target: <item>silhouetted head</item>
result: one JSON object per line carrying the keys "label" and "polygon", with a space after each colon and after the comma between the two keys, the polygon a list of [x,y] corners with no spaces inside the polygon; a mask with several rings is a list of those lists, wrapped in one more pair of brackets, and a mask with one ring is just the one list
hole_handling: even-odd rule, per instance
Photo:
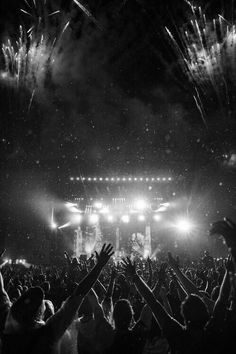
{"label": "silhouetted head", "polygon": [[183,301],[181,307],[181,311],[185,321],[186,327],[202,328],[205,326],[209,319],[209,315],[208,310],[205,304],[199,296],[192,294],[191,294]]}
{"label": "silhouetted head", "polygon": [[114,307],[113,316],[115,327],[118,330],[126,330],[130,327],[133,316],[133,311],[131,305],[129,301],[125,299],[121,299],[117,301]]}
{"label": "silhouetted head", "polygon": [[34,323],[43,319],[43,314],[45,310],[44,299],[44,294],[43,290],[39,287],[31,287],[22,295],[18,298],[12,306],[11,311],[13,318],[20,324],[27,327],[33,325]]}

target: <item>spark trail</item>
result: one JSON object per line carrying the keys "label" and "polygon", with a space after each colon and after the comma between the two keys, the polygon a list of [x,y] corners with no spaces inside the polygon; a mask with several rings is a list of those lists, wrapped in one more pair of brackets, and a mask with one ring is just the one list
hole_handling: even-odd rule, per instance
{"label": "spark trail", "polygon": [[208,20],[201,7],[193,6],[189,1],[185,1],[190,5],[192,15],[187,25],[179,30],[179,39],[174,36],[168,28],[165,29],[179,58],[183,71],[187,76],[193,88],[193,96],[205,125],[207,120],[204,112],[203,105],[207,109],[209,105],[209,100],[205,101],[207,97],[211,100],[216,99],[221,109],[225,116],[231,116],[233,110],[236,110],[236,101],[234,93],[236,88],[236,25],[226,19],[222,15],[218,15],[215,18]]}
{"label": "spark trail", "polygon": [[[33,99],[39,91],[44,89],[45,82],[50,75],[53,65],[55,65],[58,51],[63,35],[69,26],[70,20],[64,16],[60,19],[61,10],[53,7],[53,1],[37,2],[33,0],[30,2],[25,0],[26,7],[19,10],[31,19],[29,30],[22,24],[19,28],[19,37],[15,40],[8,38],[2,46],[2,51],[4,58],[5,69],[1,71],[0,79],[10,86],[13,86],[19,89],[23,87],[31,92],[30,101],[28,107],[28,112],[31,108]],[[56,21],[54,21],[54,17],[57,17]]]}

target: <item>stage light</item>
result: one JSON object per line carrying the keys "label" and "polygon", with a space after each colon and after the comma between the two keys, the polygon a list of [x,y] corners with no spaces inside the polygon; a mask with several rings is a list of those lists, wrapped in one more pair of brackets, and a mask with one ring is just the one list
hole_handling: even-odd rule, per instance
{"label": "stage light", "polygon": [[93,214],[89,216],[89,221],[91,224],[95,224],[98,223],[99,219],[99,216],[97,214]]}
{"label": "stage light", "polygon": [[189,219],[182,218],[177,221],[175,226],[180,232],[184,233],[188,233],[192,230],[194,225],[193,224]]}
{"label": "stage light", "polygon": [[160,178],[158,176],[157,181],[160,181]]}
{"label": "stage light", "polygon": [[85,246],[85,251],[87,255],[91,255],[92,251],[93,252],[95,244],[86,243]]}
{"label": "stage light", "polygon": [[134,204],[134,208],[138,210],[143,210],[147,208],[147,202],[145,200],[139,199],[135,201]]}
{"label": "stage light", "polygon": [[161,215],[159,214],[155,214],[153,217],[153,219],[157,222],[159,222],[161,219]]}
{"label": "stage light", "polygon": [[146,178],[146,181],[149,181],[149,178]]}
{"label": "stage light", "polygon": [[[80,214],[75,214],[77,215],[73,215],[71,219],[72,222],[76,224],[77,224],[81,223],[82,219],[82,215]],[[66,224],[59,228],[63,228],[69,225],[67,225],[67,224],[69,223]]]}
{"label": "stage light", "polygon": [[113,222],[114,221],[114,217],[112,215],[108,215],[107,218],[108,223],[109,222]]}
{"label": "stage light", "polygon": [[144,250],[143,257],[145,259],[147,259],[150,254],[150,253],[149,249],[145,248]]}
{"label": "stage light", "polygon": [[143,181],[143,178],[140,178],[140,181]]}
{"label": "stage light", "polygon": [[170,177],[169,176],[168,181],[171,181],[173,179]]}
{"label": "stage light", "polygon": [[158,209],[157,211],[159,212],[163,212],[166,211],[170,204],[168,203],[162,203]]}
{"label": "stage light", "polygon": [[74,181],[74,177],[70,177],[70,180],[73,181]]}
{"label": "stage light", "polygon": [[132,178],[128,178],[129,181],[132,181]]}
{"label": "stage light", "polygon": [[156,178],[151,178],[152,181],[156,180],[154,179]]}
{"label": "stage light", "polygon": [[84,181],[87,179],[84,177],[81,179]]}
{"label": "stage light", "polygon": [[79,181],[81,179],[78,177],[76,177],[76,180]]}
{"label": "stage light", "polygon": [[139,215],[138,218],[139,221],[145,221],[145,216],[143,215]]}
{"label": "stage light", "polygon": [[121,179],[124,181],[126,181],[126,178]]}
{"label": "stage light", "polygon": [[88,181],[91,181],[91,179],[92,178],[88,177]]}
{"label": "stage light", "polygon": [[166,181],[166,180],[165,176],[163,179],[162,177],[162,181]]}
{"label": "stage light", "polygon": [[57,229],[57,224],[56,223],[52,221],[50,225],[51,229]]}
{"label": "stage light", "polygon": [[106,181],[109,181],[109,178],[105,178]]}
{"label": "stage light", "polygon": [[120,178],[117,178],[117,181],[120,181]]}
{"label": "stage light", "polygon": [[121,221],[124,223],[129,223],[130,219],[129,215],[124,215],[121,217]]}
{"label": "stage light", "polygon": [[95,177],[92,179],[95,181],[98,179]]}
{"label": "stage light", "polygon": [[99,180],[102,181],[103,181],[103,178],[100,177]]}
{"label": "stage light", "polygon": [[137,178],[135,176],[134,181],[137,181]]}
{"label": "stage light", "polygon": [[98,201],[94,203],[94,207],[97,209],[101,209],[103,206],[102,202]]}
{"label": "stage light", "polygon": [[71,222],[67,222],[67,223],[57,228],[59,229],[63,229],[71,225]]}
{"label": "stage light", "polygon": [[112,176],[111,181],[114,181],[114,178]]}

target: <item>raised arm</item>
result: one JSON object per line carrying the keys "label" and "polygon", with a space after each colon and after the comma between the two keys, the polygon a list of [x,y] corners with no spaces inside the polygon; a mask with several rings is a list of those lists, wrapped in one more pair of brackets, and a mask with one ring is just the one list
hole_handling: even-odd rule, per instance
{"label": "raised arm", "polygon": [[226,268],[223,280],[221,284],[219,294],[215,304],[214,311],[214,316],[224,316],[227,306],[230,293],[231,286],[230,281],[230,273],[234,273],[234,266],[232,260],[233,259],[229,256],[226,262],[225,266]]}
{"label": "raised arm", "polygon": [[111,257],[113,253],[113,249],[110,244],[106,245],[104,244],[100,253],[101,254],[97,254],[97,263],[87,276],[77,285],[75,290],[73,294],[67,299],[62,307],[47,321],[46,326],[50,327],[53,332],[54,337],[55,341],[59,339],[67,328],[71,323],[84,297],[90,290],[98,278],[103,268]]}
{"label": "raised arm", "polygon": [[128,257],[126,260],[123,260],[123,267],[127,275],[129,275],[132,279],[137,289],[148,305],[151,309],[155,317],[159,324],[162,329],[167,329],[173,325],[173,322],[180,326],[167,312],[164,308],[160,303],[155,297],[153,293],[146,283],[143,280],[136,272],[135,263],[132,264],[132,263]]}
{"label": "raised arm", "polygon": [[175,273],[178,279],[184,288],[188,295],[193,294],[197,295],[201,297],[203,296],[195,285],[180,269],[176,261],[170,252],[168,252],[168,261],[170,266]]}

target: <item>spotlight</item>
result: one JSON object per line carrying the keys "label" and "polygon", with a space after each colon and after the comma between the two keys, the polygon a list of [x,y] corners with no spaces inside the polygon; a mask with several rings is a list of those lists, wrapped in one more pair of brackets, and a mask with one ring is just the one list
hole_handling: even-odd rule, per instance
{"label": "spotlight", "polygon": [[145,248],[144,250],[143,257],[145,259],[147,259],[150,254],[150,253],[149,249]]}
{"label": "spotlight", "polygon": [[147,204],[145,200],[139,199],[141,200],[136,200],[134,203],[134,205],[135,209],[139,210],[143,210],[147,208]]}
{"label": "spotlight", "polygon": [[194,225],[193,224],[190,220],[182,218],[177,221],[175,226],[180,232],[184,233],[188,233],[192,230]]}
{"label": "spotlight", "polygon": [[52,230],[53,229],[56,229],[57,228],[57,224],[56,223],[52,221],[50,226]]}
{"label": "spotlight", "polygon": [[70,180],[73,181],[74,179],[74,177],[70,177]]}
{"label": "spotlight", "polygon": [[122,222],[125,223],[129,223],[130,219],[129,215],[123,215],[121,218]]}
{"label": "spotlight", "polygon": [[153,217],[153,219],[157,222],[159,222],[161,219],[161,215],[159,214],[155,214]]}
{"label": "spotlight", "polygon": [[91,224],[95,224],[98,223],[99,219],[99,216],[96,214],[92,214],[91,216],[90,214],[89,220]]}
{"label": "spotlight", "polygon": [[108,223],[109,222],[113,222],[114,221],[114,217],[112,215],[108,215],[107,218]]}
{"label": "spotlight", "polygon": [[143,215],[139,215],[138,218],[139,221],[145,221],[145,216]]}
{"label": "spotlight", "polygon": [[60,230],[65,228],[71,225],[71,222],[66,222],[68,223],[61,225],[63,226],[58,227],[59,230],[60,228]]}
{"label": "spotlight", "polygon": [[[77,224],[81,223],[82,219],[82,215],[80,214],[75,214],[77,215],[73,215],[71,219],[73,223]],[[62,225],[64,226],[60,228],[63,228],[65,227],[68,226],[68,223],[64,225]]]}

